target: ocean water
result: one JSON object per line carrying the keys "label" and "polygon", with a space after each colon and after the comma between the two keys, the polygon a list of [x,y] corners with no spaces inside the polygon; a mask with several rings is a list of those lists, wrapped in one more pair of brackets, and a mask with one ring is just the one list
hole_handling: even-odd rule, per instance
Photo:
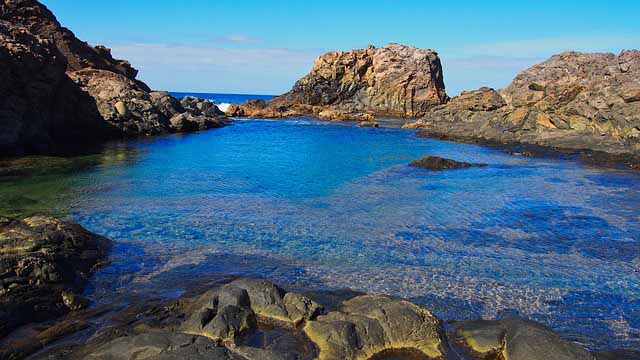
{"label": "ocean water", "polygon": [[[515,156],[480,146],[417,138],[414,131],[397,128],[358,128],[352,123],[329,123],[307,118],[276,120],[237,120],[231,127],[185,135],[171,135],[110,144],[99,154],[52,166],[52,171],[21,171],[0,177],[0,199],[10,199],[2,209],[30,209],[61,214],[116,241],[112,264],[94,276],[85,294],[95,302],[127,302],[152,297],[174,297],[188,287],[216,276],[235,275],[269,278],[291,289],[334,289],[343,288],[404,297],[420,303],[445,320],[525,316],[547,324],[566,337],[597,349],[618,347],[640,348],[640,172],[595,167],[571,160]],[[406,164],[425,155],[436,155],[463,161],[488,163],[487,167],[445,171],[429,171],[410,167]]]}
{"label": "ocean water", "polygon": [[231,94],[209,93],[196,93],[174,92],[170,92],[174,97],[181,98],[185,96],[191,96],[208,99],[213,101],[221,110],[226,111],[227,107],[231,104],[238,104],[243,103],[249,100],[269,100],[273,98],[273,95],[262,95],[240,94]]}

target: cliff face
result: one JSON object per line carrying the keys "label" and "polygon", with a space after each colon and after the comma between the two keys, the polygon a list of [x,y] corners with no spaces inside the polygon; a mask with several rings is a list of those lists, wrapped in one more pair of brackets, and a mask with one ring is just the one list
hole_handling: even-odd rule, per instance
{"label": "cliff face", "polygon": [[297,82],[289,92],[263,104],[253,103],[230,107],[226,114],[234,116],[263,117],[285,117],[311,113],[329,120],[349,119],[358,120],[367,120],[375,116],[391,116],[414,117],[422,116],[432,107],[445,103],[448,99],[445,90],[441,64],[436,52],[429,49],[422,49],[396,44],[390,44],[381,48],[372,47],[346,52],[330,52],[317,59],[311,72]]}
{"label": "cliff face", "polygon": [[54,16],[45,6],[34,0],[1,0],[0,5],[0,107],[0,155],[49,152],[63,146],[93,143],[115,136],[155,134],[169,132],[193,131],[222,126],[228,123],[228,119],[208,100],[198,100],[196,104],[184,104],[165,93],[150,92],[149,87],[141,81],[136,79],[137,71],[127,61],[114,59],[107,48],[101,46],[93,47],[75,37],[71,31],[61,26]]}
{"label": "cliff face", "polygon": [[[115,59],[111,56],[110,49],[103,46],[93,47],[77,38],[69,29],[62,27],[51,11],[35,0],[5,0],[0,6],[0,19],[23,26],[28,31],[32,34],[52,41],[67,61],[66,70],[73,71],[89,68],[105,70],[120,74],[132,80],[137,76],[138,71],[130,65],[128,61]],[[142,87],[149,91],[144,83],[138,82]]]}
{"label": "cliff face", "polygon": [[612,153],[640,154],[640,51],[632,50],[614,54],[588,54],[569,52],[557,55],[520,73],[507,88],[497,91],[487,88],[466,92],[454,98],[447,104],[435,108],[409,127],[422,128],[425,136],[448,137],[454,139],[483,140],[507,143],[511,142],[568,148],[597,150]]}

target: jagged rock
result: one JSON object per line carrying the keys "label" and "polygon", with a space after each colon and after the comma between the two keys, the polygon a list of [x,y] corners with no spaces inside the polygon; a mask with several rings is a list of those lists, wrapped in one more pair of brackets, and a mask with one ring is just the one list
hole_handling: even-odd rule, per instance
{"label": "jagged rock", "polygon": [[[128,61],[115,59],[111,55],[111,50],[103,46],[93,47],[77,38],[69,29],[62,27],[50,10],[35,0],[4,0],[0,6],[0,19],[23,26],[32,34],[44,39],[51,39],[53,43],[65,60],[66,71],[75,71],[87,68],[101,69],[120,74],[134,81],[138,71],[130,65]],[[150,90],[144,83],[140,82],[137,84],[147,91]]]}
{"label": "jagged rock", "polygon": [[432,358],[438,358],[443,355],[439,321],[427,311],[409,302],[382,296],[362,295],[344,302],[340,311],[335,311],[319,317],[314,321],[308,322],[304,328],[305,333],[320,349],[319,359],[368,359],[387,350],[400,349],[415,349]]}
{"label": "jagged rock", "polygon": [[452,160],[435,156],[426,156],[418,160],[411,162],[409,165],[413,167],[417,167],[432,170],[455,169],[481,166],[485,166],[488,164],[476,164]]}
{"label": "jagged rock", "polygon": [[[150,93],[147,85],[135,78],[137,71],[126,61],[113,59],[108,49],[102,46],[92,47],[76,38],[72,32],[60,25],[53,15],[45,6],[34,0],[6,0],[0,3],[0,97],[0,148],[3,154],[46,153],[68,144],[91,144],[111,138],[126,135],[144,135],[178,131],[193,131],[223,126],[229,123],[222,113],[207,100],[194,100],[194,109],[184,107],[167,93]],[[192,116],[184,127],[172,127],[169,120],[176,114],[187,112]]]}
{"label": "jagged rock", "polygon": [[592,360],[596,358],[585,349],[575,344],[563,340],[551,330],[542,325],[532,321],[518,318],[507,318],[502,320],[492,321],[472,321],[464,322],[457,326],[456,332],[459,342],[469,350],[470,355],[478,359],[493,357],[514,360],[545,360],[549,359],[564,360]]}
{"label": "jagged rock", "polygon": [[231,344],[235,344],[241,336],[256,329],[258,318],[262,323],[273,324],[293,328],[307,320],[315,318],[322,310],[321,306],[301,294],[287,293],[267,280],[247,279],[239,279],[221,287],[208,291],[197,299],[194,304],[187,312],[189,316],[181,325],[180,330],[187,333],[205,336],[215,340]]}
{"label": "jagged rock", "polygon": [[640,51],[632,50],[617,54],[588,54],[568,52],[557,55],[520,73],[508,87],[498,92],[487,88],[463,93],[445,105],[434,108],[421,119],[407,127],[424,129],[418,135],[432,137],[444,137],[455,140],[466,140],[496,143],[521,143],[572,149],[586,149],[615,154],[630,154],[640,158],[640,102],[635,100],[640,89]]}
{"label": "jagged rock", "polygon": [[89,232],[77,224],[39,216],[20,220],[0,218],[0,336],[6,335],[10,331],[18,326],[31,321],[39,321],[51,318],[66,312],[70,309],[75,310],[86,306],[86,302],[74,296],[73,291],[80,291],[86,282],[88,276],[106,256],[111,246],[109,240]]}
{"label": "jagged rock", "polygon": [[366,49],[354,50],[347,52],[328,52],[317,59],[311,72],[296,83],[291,91],[273,100],[273,104],[302,104],[327,107],[349,113],[362,113],[370,111],[377,115],[414,117],[422,115],[431,108],[446,102],[447,96],[445,92],[441,65],[437,53],[429,49],[423,49],[397,44],[390,44],[379,49],[371,46]]}
{"label": "jagged rock", "polygon": [[226,112],[227,116],[276,118],[305,115],[314,115],[326,120],[342,120],[373,121],[375,116],[399,116],[417,117],[423,115],[433,107],[444,103],[448,100],[444,85],[441,64],[436,51],[395,44],[390,44],[381,48],[370,47],[348,52],[329,52],[316,60],[310,73],[298,81],[289,92],[268,101],[254,100],[242,105],[233,105]]}

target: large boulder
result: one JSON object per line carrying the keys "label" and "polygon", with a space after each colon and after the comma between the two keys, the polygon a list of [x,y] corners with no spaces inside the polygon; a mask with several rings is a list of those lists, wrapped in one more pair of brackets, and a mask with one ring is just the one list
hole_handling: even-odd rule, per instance
{"label": "large boulder", "polygon": [[549,359],[562,360],[592,360],[596,358],[582,347],[562,339],[554,332],[541,324],[520,318],[507,318],[502,320],[492,321],[481,320],[464,322],[458,325],[456,331],[458,342],[462,344],[474,358],[481,359],[494,358],[514,360],[545,360]]}
{"label": "large boulder", "polygon": [[321,306],[303,295],[285,291],[268,281],[255,279],[239,279],[223,286],[208,291],[196,299],[194,303],[187,311],[188,317],[179,328],[181,332],[203,336],[229,344],[235,344],[244,335],[256,330],[258,322],[290,328],[295,328],[307,321],[313,320],[322,310]]}
{"label": "large boulder", "polygon": [[300,79],[289,92],[268,101],[254,101],[230,107],[225,113],[230,116],[273,118],[295,116],[302,114],[314,115],[326,120],[344,120],[373,121],[374,116],[388,116],[415,117],[422,116],[435,106],[445,103],[448,99],[445,90],[441,64],[437,53],[430,49],[423,49],[392,43],[380,48],[371,47],[347,52],[340,51],[327,53],[317,58],[309,74]]}
{"label": "large boulder", "polygon": [[435,107],[421,119],[407,126],[422,129],[422,136],[504,143],[520,143],[576,149],[586,149],[616,154],[631,154],[640,157],[640,55],[640,51],[630,49],[617,55],[603,53],[591,54],[568,52],[557,55],[520,73],[507,88],[497,91],[487,88],[462,93],[445,105]]}
{"label": "large boulder", "polygon": [[90,275],[105,258],[111,246],[110,241],[86,230],[77,224],[58,220],[53,218],[37,216],[21,220],[0,217],[0,336],[5,335],[15,328],[27,322],[44,320],[72,310],[78,310],[86,306],[86,302],[74,294],[82,289]]}
{"label": "large boulder", "polygon": [[443,354],[443,341],[440,335],[440,323],[432,314],[416,305],[409,302],[382,296],[362,295],[344,302],[340,311],[334,311],[319,317],[314,321],[308,322],[304,329],[305,333],[320,349],[319,359],[369,359],[379,354],[393,350],[401,350],[414,349],[431,358],[441,358]]}

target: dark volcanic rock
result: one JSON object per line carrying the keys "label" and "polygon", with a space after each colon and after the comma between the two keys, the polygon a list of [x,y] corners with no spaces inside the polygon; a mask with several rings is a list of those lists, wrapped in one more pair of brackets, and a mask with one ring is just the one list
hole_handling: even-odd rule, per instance
{"label": "dark volcanic rock", "polygon": [[0,217],[0,336],[6,335],[9,331],[27,322],[45,320],[62,314],[70,310],[77,310],[86,306],[86,302],[73,293],[82,289],[88,277],[105,258],[110,248],[110,241],[88,231],[76,224],[46,217],[31,217],[22,221]]}
{"label": "dark volcanic rock", "polygon": [[254,102],[230,107],[226,114],[230,116],[262,117],[273,118],[311,114],[326,120],[344,120],[373,121],[375,116],[389,116],[416,117],[424,115],[432,107],[445,103],[448,99],[445,90],[441,64],[436,51],[395,44],[390,44],[381,48],[372,47],[346,52],[330,52],[319,57],[315,62],[311,72],[297,82],[290,91],[268,102]]}
{"label": "dark volcanic rock", "polygon": [[632,50],[617,54],[587,54],[572,52],[563,53],[520,73],[507,88],[497,91],[487,88],[462,93],[445,105],[435,107],[422,118],[408,127],[423,129],[419,134],[423,136],[447,138],[454,140],[516,144],[528,144],[569,149],[585,149],[636,158],[629,164],[640,163],[640,102],[636,100],[640,89],[640,51]]}
{"label": "dark volcanic rock", "polygon": [[439,157],[435,156],[426,156],[409,164],[410,166],[414,167],[418,167],[431,170],[455,169],[482,166],[486,166],[486,164],[476,164],[464,162],[460,162],[453,160]]}

